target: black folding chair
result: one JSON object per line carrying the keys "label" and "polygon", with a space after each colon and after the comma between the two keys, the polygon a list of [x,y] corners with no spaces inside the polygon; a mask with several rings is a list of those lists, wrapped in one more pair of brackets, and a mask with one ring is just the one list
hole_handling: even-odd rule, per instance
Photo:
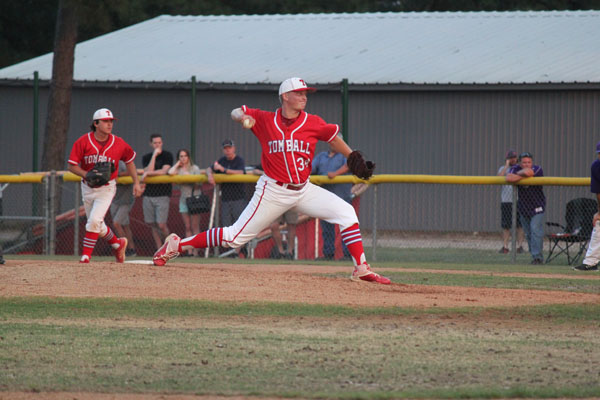
{"label": "black folding chair", "polygon": [[546,225],[553,228],[554,231],[560,228],[560,231],[546,235],[549,241],[549,253],[546,259],[545,264],[551,261],[562,254],[566,254],[569,266],[576,263],[587,249],[587,246],[593,229],[592,222],[593,216],[598,209],[596,200],[587,198],[577,198],[570,201],[566,204],[565,226],[555,222],[547,222]]}

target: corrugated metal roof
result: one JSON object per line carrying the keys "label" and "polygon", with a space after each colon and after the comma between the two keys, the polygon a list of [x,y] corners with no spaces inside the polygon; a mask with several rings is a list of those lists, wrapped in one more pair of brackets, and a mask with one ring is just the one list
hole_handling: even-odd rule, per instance
{"label": "corrugated metal roof", "polygon": [[[552,11],[548,12],[463,12],[320,14],[222,16],[162,16],[77,44],[73,79],[83,81],[118,81],[169,82],[188,81],[194,74],[199,82],[227,83],[261,83],[276,84],[290,76],[300,76],[312,84],[339,82],[344,78],[355,84],[472,84],[571,83],[600,82],[600,11]],[[39,71],[40,79],[51,79],[52,57],[51,53],[0,70],[0,79],[31,79],[35,70]]]}

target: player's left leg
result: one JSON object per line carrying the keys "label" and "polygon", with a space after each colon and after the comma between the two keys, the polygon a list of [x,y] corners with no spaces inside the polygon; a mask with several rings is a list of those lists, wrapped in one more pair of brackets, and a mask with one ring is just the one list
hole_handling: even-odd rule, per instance
{"label": "player's left leg", "polygon": [[356,280],[371,281],[384,284],[389,284],[390,280],[371,271],[365,257],[360,230],[356,213],[353,207],[348,203],[336,195],[318,186],[307,182],[307,187],[302,193],[299,199],[296,208],[298,212],[306,214],[313,217],[322,219],[330,223],[339,225],[343,242],[347,247],[355,266],[351,279]]}
{"label": "player's left leg", "polygon": [[88,224],[90,220],[94,221],[94,229],[100,228],[98,236],[103,238],[108,241],[112,248],[117,262],[122,263],[125,261],[125,254],[128,242],[127,238],[123,237],[119,237],[105,224],[104,217],[110,206],[116,191],[116,185],[110,184],[109,186],[101,188],[96,194],[88,219]]}

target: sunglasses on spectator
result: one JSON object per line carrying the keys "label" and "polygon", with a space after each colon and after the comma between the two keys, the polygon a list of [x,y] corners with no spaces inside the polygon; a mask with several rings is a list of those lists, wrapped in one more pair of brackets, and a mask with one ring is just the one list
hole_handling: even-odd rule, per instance
{"label": "sunglasses on spectator", "polygon": [[533,155],[531,153],[527,152],[524,152],[519,155],[519,160],[523,159],[524,158],[533,158]]}

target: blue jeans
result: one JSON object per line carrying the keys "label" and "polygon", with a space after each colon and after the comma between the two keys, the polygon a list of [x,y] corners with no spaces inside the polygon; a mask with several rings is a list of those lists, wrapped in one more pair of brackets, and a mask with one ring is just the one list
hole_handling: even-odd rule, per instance
{"label": "blue jeans", "polygon": [[[331,258],[335,258],[335,225],[327,222],[321,219],[321,226],[323,245],[323,253],[325,257]],[[344,256],[349,257],[350,255],[348,250],[346,246],[342,243]]]}
{"label": "blue jeans", "polygon": [[543,260],[543,254],[544,222],[544,212],[533,216],[528,216],[520,215],[520,220],[528,243],[529,249],[533,259]]}

